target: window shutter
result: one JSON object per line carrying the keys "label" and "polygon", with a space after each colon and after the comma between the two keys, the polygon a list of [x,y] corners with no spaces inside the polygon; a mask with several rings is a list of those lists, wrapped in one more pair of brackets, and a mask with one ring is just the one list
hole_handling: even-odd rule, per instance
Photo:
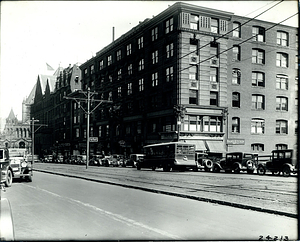
{"label": "window shutter", "polygon": [[220,34],[226,34],[224,33],[228,32],[228,21],[224,20],[220,20]]}
{"label": "window shutter", "polygon": [[210,28],[210,19],[209,17],[201,16],[199,18],[199,29],[202,30],[207,31],[208,28]]}
{"label": "window shutter", "polygon": [[190,14],[188,13],[181,13],[181,27],[185,28],[189,28],[190,22]]}

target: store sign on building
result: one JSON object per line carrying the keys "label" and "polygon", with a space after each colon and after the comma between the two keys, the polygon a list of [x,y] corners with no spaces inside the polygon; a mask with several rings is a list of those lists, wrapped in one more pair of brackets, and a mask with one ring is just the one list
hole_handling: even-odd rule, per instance
{"label": "store sign on building", "polygon": [[228,145],[245,145],[245,140],[243,139],[228,139],[227,142]]}
{"label": "store sign on building", "polygon": [[90,137],[89,140],[91,142],[98,142],[98,137]]}

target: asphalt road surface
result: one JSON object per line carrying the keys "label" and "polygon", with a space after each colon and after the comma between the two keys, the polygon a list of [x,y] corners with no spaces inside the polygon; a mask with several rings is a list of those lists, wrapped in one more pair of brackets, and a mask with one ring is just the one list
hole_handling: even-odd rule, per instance
{"label": "asphalt road surface", "polygon": [[297,240],[297,219],[283,216],[230,207],[178,197],[154,193],[107,184],[38,172],[35,172],[33,182],[14,182],[12,187],[1,193],[3,197],[7,197],[11,203],[16,240],[92,240],[96,239],[105,240],[196,240],[254,240],[265,239],[269,236],[272,238]]}

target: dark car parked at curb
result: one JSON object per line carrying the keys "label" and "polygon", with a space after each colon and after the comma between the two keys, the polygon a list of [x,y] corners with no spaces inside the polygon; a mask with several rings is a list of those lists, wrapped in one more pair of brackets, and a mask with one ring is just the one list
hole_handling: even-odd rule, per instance
{"label": "dark car parked at curb", "polygon": [[263,175],[267,172],[265,171],[270,171],[274,175],[282,173],[283,177],[288,177],[292,173],[296,174],[297,172],[297,168],[298,164],[297,163],[296,152],[293,151],[295,150],[289,149],[285,149],[283,150],[273,150],[271,156],[263,156],[257,157],[258,166],[257,171],[259,175]]}
{"label": "dark car parked at curb", "polygon": [[230,172],[234,171],[234,173],[239,173],[242,171],[247,171],[248,174],[253,174],[256,168],[256,166],[255,159],[256,155],[250,153],[236,152],[230,152],[232,153],[227,153],[225,158],[223,158],[220,160],[215,162],[213,167],[213,171],[215,172],[219,172],[221,170],[225,170],[225,172]]}
{"label": "dark car parked at curb", "polygon": [[125,165],[125,166],[129,166],[136,167],[137,162],[142,162],[145,156],[144,154],[131,154],[128,160],[126,160]]}
{"label": "dark car parked at curb", "polygon": [[207,153],[197,152],[195,154],[195,158],[197,165],[198,169],[204,169],[206,171],[211,171],[213,167],[213,163],[212,159],[210,159]]}

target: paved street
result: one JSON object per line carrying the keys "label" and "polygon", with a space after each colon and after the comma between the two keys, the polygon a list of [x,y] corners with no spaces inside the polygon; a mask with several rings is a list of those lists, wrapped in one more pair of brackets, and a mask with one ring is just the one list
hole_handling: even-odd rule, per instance
{"label": "paved street", "polygon": [[296,176],[287,178],[280,176],[274,176],[270,175],[260,176],[256,174],[251,175],[244,173],[238,174],[199,172],[188,171],[184,172],[172,172],[166,173],[161,170],[152,171],[148,169],[143,169],[138,172],[135,168],[109,167],[97,167],[89,166],[87,170],[85,166],[44,163],[36,163],[35,168],[37,170],[83,178],[90,180],[105,182],[111,184],[117,184],[144,190],[157,192],[199,200],[249,209],[285,215],[292,217],[297,217],[297,205],[298,199],[297,180]]}
{"label": "paved street", "polygon": [[2,194],[10,200],[12,209],[15,228],[15,240],[73,239],[86,240],[101,239],[139,239],[190,240],[194,239],[207,240],[211,239],[216,240],[257,240],[262,237],[287,236],[291,240],[297,237],[297,220],[293,218],[225,206],[178,197],[154,193],[96,182],[38,172],[34,172],[34,181],[30,183],[15,181],[12,187]]}

